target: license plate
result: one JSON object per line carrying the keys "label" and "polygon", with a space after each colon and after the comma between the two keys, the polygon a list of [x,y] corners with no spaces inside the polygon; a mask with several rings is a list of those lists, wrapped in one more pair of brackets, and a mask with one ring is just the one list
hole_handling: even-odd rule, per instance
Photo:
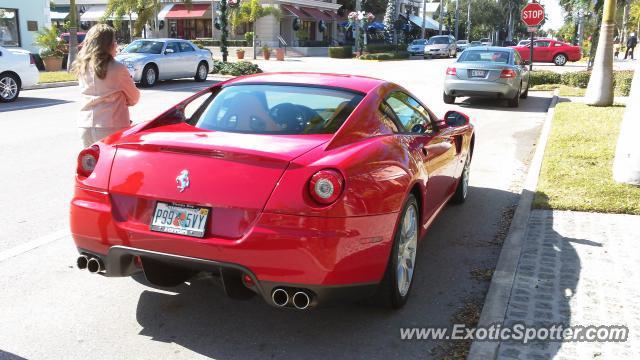
{"label": "license plate", "polygon": [[484,78],[486,75],[486,71],[484,70],[471,70],[471,77],[480,77]]}
{"label": "license plate", "polygon": [[205,230],[210,210],[209,208],[200,207],[184,204],[161,202],[157,202],[150,226],[150,230],[162,232],[197,237],[204,237]]}

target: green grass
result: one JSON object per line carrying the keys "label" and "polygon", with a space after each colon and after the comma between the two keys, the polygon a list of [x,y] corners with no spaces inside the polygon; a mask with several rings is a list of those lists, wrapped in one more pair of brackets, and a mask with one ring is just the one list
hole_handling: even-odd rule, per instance
{"label": "green grass", "polygon": [[540,85],[535,85],[530,88],[530,91],[551,91],[559,88],[559,95],[569,97],[583,97],[586,91],[586,89],[557,84],[538,84]]}
{"label": "green grass", "polygon": [[40,72],[39,83],[48,83],[57,82],[72,81],[76,81],[77,77],[73,74],[69,73],[65,71],[55,71],[53,72]]}
{"label": "green grass", "polygon": [[551,131],[545,153],[534,204],[535,208],[613,213],[640,214],[640,187],[616,183],[612,179],[612,167],[620,125],[624,111],[624,106],[600,107],[592,107],[579,103],[559,103],[556,108]]}

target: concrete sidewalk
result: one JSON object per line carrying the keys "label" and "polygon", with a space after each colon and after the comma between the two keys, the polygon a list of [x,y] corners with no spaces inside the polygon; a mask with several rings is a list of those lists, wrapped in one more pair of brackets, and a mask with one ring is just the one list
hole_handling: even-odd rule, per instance
{"label": "concrete sidewalk", "polygon": [[558,323],[565,326],[622,325],[629,327],[629,339],[625,342],[535,342],[527,344],[505,341],[499,343],[497,359],[640,359],[640,299],[638,295],[640,279],[635,273],[640,267],[640,248],[635,243],[640,237],[640,216],[543,210],[533,210],[530,215],[525,240],[519,260],[503,326],[510,326],[519,323],[535,327],[548,327]]}

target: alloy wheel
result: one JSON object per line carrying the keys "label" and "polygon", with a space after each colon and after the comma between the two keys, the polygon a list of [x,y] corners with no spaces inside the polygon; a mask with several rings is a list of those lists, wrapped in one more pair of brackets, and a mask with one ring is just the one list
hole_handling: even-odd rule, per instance
{"label": "alloy wheel", "polygon": [[555,64],[561,66],[565,64],[566,62],[566,57],[564,55],[560,54],[556,56],[554,60],[555,60]]}
{"label": "alloy wheel", "polygon": [[398,247],[397,264],[396,273],[398,290],[401,296],[406,296],[411,285],[415,265],[416,251],[417,247],[418,229],[417,209],[414,203],[407,207],[404,213]]}
{"label": "alloy wheel", "polygon": [[0,79],[0,95],[3,99],[8,101],[13,99],[17,96],[18,90],[18,86],[15,80],[11,76],[7,76]]}
{"label": "alloy wheel", "polygon": [[156,79],[156,74],[154,69],[153,68],[149,68],[145,74],[147,82],[149,85],[153,85],[155,83]]}
{"label": "alloy wheel", "polygon": [[203,64],[201,64],[198,68],[198,75],[200,79],[206,79],[207,75],[207,69],[205,65]]}

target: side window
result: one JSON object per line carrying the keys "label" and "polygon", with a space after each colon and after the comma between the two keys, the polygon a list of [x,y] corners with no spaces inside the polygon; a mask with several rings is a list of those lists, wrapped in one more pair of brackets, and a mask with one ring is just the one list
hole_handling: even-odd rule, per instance
{"label": "side window", "polygon": [[392,111],[387,104],[383,102],[380,106],[377,111],[377,116],[383,126],[387,127],[391,132],[396,133],[400,132],[394,120],[394,115]]}
{"label": "side window", "polygon": [[517,65],[524,65],[522,60],[521,57],[517,51],[514,51],[514,63]]}
{"label": "side window", "polygon": [[188,43],[184,42],[180,42],[179,44],[181,53],[182,52],[191,52],[195,51],[192,46]]}
{"label": "side window", "polygon": [[534,47],[549,47],[550,43],[549,41],[538,41],[534,42]]}
{"label": "side window", "polygon": [[430,134],[434,132],[435,128],[428,115],[428,112],[414,99],[405,93],[401,92],[396,92],[387,98],[386,102],[396,116],[403,128],[404,132],[407,132],[419,134],[425,133]]}
{"label": "side window", "polygon": [[170,49],[173,50],[173,53],[177,53],[180,52],[179,46],[178,42],[169,42],[167,45],[166,49]]}
{"label": "side window", "polygon": [[560,47],[564,45],[561,43],[554,43],[554,47]]}

